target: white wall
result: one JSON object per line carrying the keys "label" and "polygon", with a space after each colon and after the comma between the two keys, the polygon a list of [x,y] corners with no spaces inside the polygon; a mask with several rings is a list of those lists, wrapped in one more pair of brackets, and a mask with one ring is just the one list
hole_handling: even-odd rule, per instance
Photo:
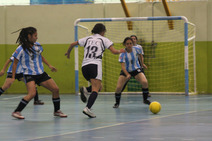
{"label": "white wall", "polygon": [[[23,6],[14,6],[0,7],[0,44],[14,44],[19,33],[13,34],[10,33],[23,27],[32,26],[36,27],[38,30],[38,41],[44,44],[64,44],[72,42],[74,39],[74,21],[78,18],[91,18],[114,17],[124,17],[125,15],[121,6],[121,4],[74,4],[70,5],[45,5]],[[212,18],[211,11],[212,6],[211,2],[202,1],[204,2],[184,2],[168,3],[171,12],[173,16],[186,16],[190,22],[196,24],[197,28],[197,41],[203,41],[212,40],[211,34],[212,28],[207,24],[211,23]],[[140,16],[152,16],[152,3],[131,3],[127,5],[131,15],[135,17]],[[154,16],[166,16],[162,3],[154,3]]]}

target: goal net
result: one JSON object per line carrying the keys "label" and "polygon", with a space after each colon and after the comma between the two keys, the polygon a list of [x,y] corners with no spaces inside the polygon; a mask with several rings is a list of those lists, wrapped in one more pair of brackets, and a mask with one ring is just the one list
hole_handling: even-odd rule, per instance
{"label": "goal net", "polygon": [[[149,68],[145,72],[148,81],[150,94],[151,93],[185,94],[196,93],[195,54],[195,25],[188,22],[186,17],[171,16],[169,17],[142,17],[120,18],[101,18],[79,19],[75,21],[75,41],[86,36],[91,35],[91,31],[96,23],[103,23],[106,27],[106,32],[105,37],[109,38],[113,42],[116,49],[125,48],[122,44],[125,37],[129,37],[131,35],[136,35],[138,38],[138,43],[143,47],[144,53],[144,63]],[[106,49],[102,61],[103,69],[103,76],[102,83],[103,87],[102,92],[114,92],[116,88],[118,78],[122,67],[118,61],[119,55],[115,55]],[[83,77],[81,70],[81,64],[82,64],[84,48],[77,46],[75,48],[75,85],[76,93],[78,93],[81,86],[88,86],[89,84]],[[125,92],[141,92],[141,85],[132,77],[124,91]]]}

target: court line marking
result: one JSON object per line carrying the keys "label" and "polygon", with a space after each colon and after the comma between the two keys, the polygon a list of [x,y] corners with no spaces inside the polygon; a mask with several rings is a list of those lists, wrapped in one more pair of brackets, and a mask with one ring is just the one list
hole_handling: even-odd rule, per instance
{"label": "court line marking", "polygon": [[193,111],[182,113],[174,114],[163,116],[156,117],[148,119],[137,120],[128,122],[124,122],[111,125],[110,125],[99,127],[94,128],[90,129],[79,130],[77,131],[69,132],[56,135],[53,135],[40,137],[29,139],[23,140],[19,140],[22,141],[31,141],[35,140],[48,138],[53,137],[68,135],[74,134],[77,133],[92,131],[100,129],[108,128],[111,127],[123,125],[133,123],[146,121],[156,119],[166,118],[169,117],[183,115],[190,114],[198,112],[208,111],[212,111],[212,109],[207,110]]}
{"label": "court line marking", "polygon": [[22,98],[26,95],[20,95],[22,96],[18,96],[9,98],[2,98],[2,100],[8,100],[20,98]]}

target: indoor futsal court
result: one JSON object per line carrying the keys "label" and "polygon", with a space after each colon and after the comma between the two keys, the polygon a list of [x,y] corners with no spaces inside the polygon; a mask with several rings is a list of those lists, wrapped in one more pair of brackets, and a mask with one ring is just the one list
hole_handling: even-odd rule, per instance
{"label": "indoor futsal court", "polygon": [[[212,0],[0,0],[0,141],[212,141],[212,25]],[[34,96],[35,91],[39,94]]]}
{"label": "indoor futsal court", "polygon": [[0,140],[5,141],[110,141],[108,140],[115,141],[211,141],[212,126],[211,117],[212,113],[211,102],[212,97],[209,95],[195,95],[191,96],[177,95],[152,95],[151,101],[156,100],[160,102],[162,107],[161,111],[157,114],[152,114],[149,110],[147,105],[142,104],[141,99],[141,95],[123,95],[120,107],[117,109],[112,108],[114,101],[114,95],[99,95],[98,100],[93,108],[97,117],[97,118],[90,119],[81,112],[84,107],[84,103],[81,102],[79,96],[71,95],[61,95],[62,102],[61,106],[64,112],[68,114],[68,118],[58,118],[53,116],[52,107],[52,103],[49,95],[43,95],[39,97],[46,103],[42,107],[41,105],[33,106],[32,101],[22,113],[25,117],[25,120],[18,120],[11,117],[11,113],[16,105],[15,99],[19,99],[24,95],[3,95],[0,100],[0,107],[1,116],[0,121],[1,125]]}

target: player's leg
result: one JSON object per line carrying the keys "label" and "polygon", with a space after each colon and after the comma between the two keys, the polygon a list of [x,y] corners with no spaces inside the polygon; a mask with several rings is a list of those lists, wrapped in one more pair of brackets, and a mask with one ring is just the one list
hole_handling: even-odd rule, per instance
{"label": "player's leg", "polygon": [[30,81],[26,83],[27,90],[28,94],[22,99],[17,107],[12,114],[13,117],[20,119],[24,119],[24,116],[21,115],[21,111],[25,108],[30,101],[35,96],[36,92],[36,85],[34,81]]}
{"label": "player's leg", "polygon": [[9,87],[10,89],[10,87],[12,84],[13,83],[12,78],[6,78],[4,84],[3,84],[1,88],[0,86],[0,95],[4,93]]}
{"label": "player's leg", "polygon": [[120,75],[118,79],[116,88],[115,93],[115,103],[113,107],[114,108],[118,108],[119,107],[121,98],[121,94],[124,88],[129,80],[123,75]]}
{"label": "player's leg", "polygon": [[148,89],[148,82],[144,74],[142,73],[138,73],[135,77],[136,80],[142,85],[143,97],[143,101],[144,103],[149,105],[151,103],[148,99],[149,90]]}
{"label": "player's leg", "polygon": [[40,100],[39,99],[37,87],[36,88],[36,94],[34,98],[34,105],[45,105],[43,104],[45,103]]}
{"label": "player's leg", "polygon": [[98,95],[98,93],[101,88],[102,72],[102,65],[100,62],[97,66],[97,64],[89,64],[82,67],[82,71],[84,78],[88,81],[90,81],[92,87],[92,91],[88,99],[87,105],[86,106],[83,110],[83,113],[89,117],[91,118],[95,118],[96,116],[90,111],[92,110],[90,110],[94,103]]}
{"label": "player's leg", "polygon": [[[92,85],[91,85],[87,87],[84,87],[84,86],[80,88],[80,97],[82,102],[86,103],[87,102],[88,94],[92,92]],[[101,91],[102,87],[102,84],[101,87],[99,91]]]}
{"label": "player's leg", "polygon": [[95,102],[98,95],[98,91],[100,90],[101,86],[101,80],[96,79],[92,79],[90,80],[92,87],[92,91],[88,99],[87,105],[86,106],[83,111],[83,113],[91,118],[95,118],[96,117],[90,110],[93,105]]}
{"label": "player's leg", "polygon": [[[7,73],[7,76],[4,83],[2,87],[0,87],[0,95],[4,93],[4,91],[5,91],[9,88],[10,88],[13,82],[12,77],[12,73]],[[17,75],[16,74],[15,79],[17,79]],[[22,77],[23,79],[23,74]]]}
{"label": "player's leg", "polygon": [[[54,116],[65,117],[67,117],[67,115],[63,113],[62,112],[60,109],[60,101],[59,92],[59,88],[53,79],[50,78],[50,79],[44,81],[39,84],[44,87],[50,91],[52,92],[52,99],[54,107]],[[49,76],[46,74],[47,75],[43,77],[45,77]]]}

